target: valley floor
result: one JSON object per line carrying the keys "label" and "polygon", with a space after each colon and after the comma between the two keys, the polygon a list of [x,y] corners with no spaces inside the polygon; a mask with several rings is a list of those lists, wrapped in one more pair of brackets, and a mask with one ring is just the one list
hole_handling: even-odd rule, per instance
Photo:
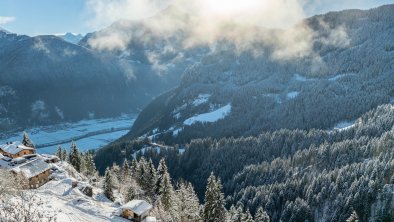
{"label": "valley floor", "polygon": [[[56,152],[57,146],[60,145],[68,150],[72,141],[76,142],[81,151],[85,151],[99,148],[119,138],[127,133],[135,121],[136,115],[127,115],[116,118],[100,119],[84,120],[73,123],[65,123],[48,126],[35,127],[26,130],[32,140],[38,148],[38,153],[52,153]],[[0,145],[10,141],[19,141],[22,137],[23,132],[13,132],[11,133],[6,133],[0,134]]]}

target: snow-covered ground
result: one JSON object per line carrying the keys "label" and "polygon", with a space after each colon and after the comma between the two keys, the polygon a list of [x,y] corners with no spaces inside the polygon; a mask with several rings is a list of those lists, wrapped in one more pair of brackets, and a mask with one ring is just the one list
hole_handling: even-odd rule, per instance
{"label": "snow-covered ground", "polygon": [[349,74],[339,74],[332,77],[327,80],[331,81],[336,81],[344,77],[353,75],[355,74],[351,74],[347,73]]}
{"label": "snow-covered ground", "polygon": [[308,78],[297,73],[295,74],[294,75],[292,79],[294,79],[292,80],[303,82],[316,80],[312,78]]}
{"label": "snow-covered ground", "polygon": [[[89,197],[82,193],[78,188],[72,188],[72,181],[77,181],[81,179],[78,173],[77,173],[66,163],[57,163],[53,166],[60,169],[52,175],[54,179],[36,190],[34,190],[36,194],[44,203],[40,206],[41,210],[48,212],[53,212],[56,216],[57,222],[78,222],[82,221],[87,222],[102,222],[107,221],[122,222],[127,220],[117,216],[114,213],[118,210],[118,206],[111,202],[102,194],[102,189],[93,186],[93,197]],[[71,175],[69,174],[74,171],[76,175]],[[79,184],[86,184],[80,181]]]}
{"label": "snow-covered ground", "polygon": [[299,94],[300,93],[296,91],[292,91],[292,92],[287,93],[286,97],[287,95],[287,99],[292,99],[296,98]]}
{"label": "snow-covered ground", "polygon": [[185,125],[191,125],[197,122],[215,122],[226,117],[231,111],[231,104],[227,104],[227,105],[220,108],[211,112],[197,115],[185,120],[183,123]]}
{"label": "snow-covered ground", "polygon": [[[42,145],[46,146],[37,150],[40,153],[52,153],[56,151],[58,142],[64,148],[70,148],[70,141],[66,141],[75,138],[75,142],[77,143],[79,149],[83,151],[86,150],[99,148],[117,139],[126,134],[133,124],[137,116],[134,115],[121,116],[123,117],[104,119],[83,120],[75,123],[65,123],[42,127],[37,127],[25,130],[29,135],[33,142],[38,146]],[[0,135],[0,144],[4,144],[8,141],[21,141],[23,132],[16,132],[14,133],[4,134]],[[49,143],[56,143],[49,146],[44,145]]]}
{"label": "snow-covered ground", "polygon": [[195,106],[197,106],[208,102],[211,95],[209,94],[199,94],[198,97],[191,103]]}
{"label": "snow-covered ground", "polygon": [[341,122],[334,126],[334,130],[345,130],[350,128],[354,126],[355,122],[356,121],[344,121],[342,122]]}

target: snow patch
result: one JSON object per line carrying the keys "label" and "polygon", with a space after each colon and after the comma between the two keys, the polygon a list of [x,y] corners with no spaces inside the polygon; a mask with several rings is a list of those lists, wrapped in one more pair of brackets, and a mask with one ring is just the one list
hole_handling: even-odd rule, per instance
{"label": "snow patch", "polygon": [[355,124],[355,121],[344,121],[342,122],[341,122],[337,124],[334,126],[334,130],[344,130],[352,128]]}
{"label": "snow patch", "polygon": [[297,73],[295,74],[294,74],[293,78],[294,80],[304,82],[309,80],[305,77]]}
{"label": "snow patch", "polygon": [[182,128],[178,128],[174,130],[173,131],[173,136],[175,137],[184,129]]}
{"label": "snow patch", "polygon": [[204,122],[202,123],[211,122],[209,123],[215,122],[226,117],[231,111],[231,104],[227,104],[227,105],[211,112],[207,113],[200,114],[192,117],[188,119],[183,122],[184,125],[191,125],[197,122]]}
{"label": "snow patch", "polygon": [[336,75],[328,79],[330,81],[336,81],[342,78],[348,76],[353,75],[355,74],[339,74],[337,75]]}
{"label": "snow patch", "polygon": [[195,106],[199,106],[200,105],[208,102],[210,97],[212,96],[209,94],[199,94],[198,97],[191,103]]}
{"label": "snow patch", "polygon": [[292,99],[296,98],[299,94],[299,92],[297,91],[294,91],[287,93],[286,97],[287,95],[287,99]]}

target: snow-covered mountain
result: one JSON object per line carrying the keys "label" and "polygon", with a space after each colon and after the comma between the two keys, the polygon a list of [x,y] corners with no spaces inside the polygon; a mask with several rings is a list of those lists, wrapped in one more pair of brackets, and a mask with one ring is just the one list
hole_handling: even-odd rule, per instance
{"label": "snow-covered mountain", "polygon": [[135,72],[135,76],[130,76],[130,67],[123,64],[118,58],[110,56],[104,56],[80,46],[66,42],[55,36],[40,36],[32,37],[0,33],[0,127],[20,126],[33,125],[39,123],[50,123],[58,121],[73,120],[88,118],[91,113],[97,117],[112,116],[117,116],[123,113],[134,112],[141,107],[163,88],[158,87],[154,90],[145,90],[146,79],[144,74]]}
{"label": "snow-covered mountain", "polygon": [[74,44],[78,44],[80,41],[84,36],[81,34],[76,34],[68,32],[67,33],[59,35],[56,35],[66,41]]}
{"label": "snow-covered mountain", "polygon": [[[341,122],[354,120],[363,113],[380,104],[389,103],[394,96],[392,88],[394,81],[393,75],[394,47],[393,39],[394,25],[394,5],[388,5],[368,10],[349,10],[311,17],[302,22],[315,33],[310,41],[313,45],[312,52],[308,55],[297,57],[276,59],[275,48],[269,46],[256,44],[253,49],[239,53],[233,45],[226,43],[217,45],[215,50],[207,54],[203,58],[185,71],[180,86],[160,96],[146,107],[134,124],[128,138],[146,135],[152,135],[154,130],[159,140],[163,139],[168,142],[184,143],[193,138],[209,136],[214,137],[255,135],[264,130],[273,130],[282,128],[299,129],[309,129],[313,128],[330,129]],[[190,121],[217,111],[229,104],[232,110],[214,121]],[[202,95],[210,95],[202,100]]]}
{"label": "snow-covered mountain", "polygon": [[[178,41],[167,36],[157,37],[148,42],[145,40],[150,38],[148,32],[130,40],[126,48],[120,51],[99,48],[94,44],[107,34],[123,32],[133,33],[137,30],[144,30],[148,28],[142,23],[127,21],[118,21],[111,26],[98,32],[89,34],[81,41],[80,45],[70,43],[57,36],[38,36],[32,37],[13,34],[0,31],[0,128],[10,128],[16,126],[21,126],[52,123],[58,121],[83,119],[92,115],[99,118],[116,116],[122,113],[138,112],[157,95],[176,86],[180,81],[180,77],[186,67],[196,61],[201,55],[192,49],[182,51],[178,45]],[[109,44],[114,42],[108,39],[104,41]]]}

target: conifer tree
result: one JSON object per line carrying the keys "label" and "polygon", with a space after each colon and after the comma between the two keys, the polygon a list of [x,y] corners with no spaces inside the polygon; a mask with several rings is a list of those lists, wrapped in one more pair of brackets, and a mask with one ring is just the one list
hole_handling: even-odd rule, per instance
{"label": "conifer tree", "polygon": [[172,185],[170,176],[168,172],[165,172],[162,178],[160,185],[160,200],[163,206],[164,210],[169,211],[172,206],[173,198],[174,194],[174,190]]}
{"label": "conifer tree", "polygon": [[150,159],[147,166],[147,170],[146,174],[144,178],[144,185],[143,189],[146,191],[146,195],[151,198],[153,199],[155,195],[155,187],[157,175],[156,174],[156,170],[151,159]]}
{"label": "conifer tree", "polygon": [[130,171],[131,175],[135,178],[136,178],[136,176],[138,169],[139,165],[138,167],[138,163],[136,159],[133,159],[131,164]]}
{"label": "conifer tree", "polygon": [[347,222],[359,222],[358,213],[357,215],[356,211],[353,211],[351,215],[346,221]]}
{"label": "conifer tree", "polygon": [[135,187],[136,186],[130,185],[127,190],[125,199],[127,203],[128,202],[134,200],[137,196],[137,191]]}
{"label": "conifer tree", "polygon": [[204,221],[209,222],[225,221],[225,217],[226,213],[224,206],[224,195],[222,192],[222,187],[220,179],[216,179],[216,178],[212,172],[210,176],[209,176],[206,190],[205,195],[205,203],[204,207],[203,216]]}
{"label": "conifer tree", "polygon": [[79,173],[81,170],[81,159],[80,154],[78,150],[77,145],[73,142],[72,141],[69,157],[69,162]]}
{"label": "conifer tree", "polygon": [[96,173],[96,168],[92,155],[90,153],[86,153],[85,155],[85,159],[84,164],[85,162],[85,168],[86,172],[85,175],[88,176],[94,176]]}
{"label": "conifer tree", "polygon": [[259,207],[256,213],[255,217],[255,221],[258,222],[270,222],[270,220],[269,216],[266,211],[265,211],[263,207]]}
{"label": "conifer tree", "polygon": [[147,171],[147,163],[144,157],[142,157],[139,162],[138,165],[138,167],[136,175],[136,180],[138,185],[141,186],[141,187],[144,191],[146,187],[144,181],[145,183],[145,178]]}
{"label": "conifer tree", "polygon": [[58,145],[57,149],[57,153],[56,154],[59,159],[59,160],[63,160],[62,155],[62,149],[60,145]]}
{"label": "conifer tree", "polygon": [[243,221],[246,217],[246,216],[243,211],[243,208],[240,206],[239,205],[236,209],[236,213],[234,217],[233,222],[243,222]]}
{"label": "conifer tree", "polygon": [[163,178],[166,173],[168,173],[168,170],[164,159],[161,159],[158,166],[157,172],[156,189],[155,193],[158,195],[160,195],[161,186]]}
{"label": "conifer tree", "polygon": [[240,216],[238,212],[238,209],[234,207],[236,206],[232,205],[230,208],[230,211],[229,209],[227,216],[227,220],[225,221],[229,222],[233,222],[239,220]]}
{"label": "conifer tree", "polygon": [[129,176],[130,178],[130,167],[127,159],[125,159],[122,166],[122,181],[126,181]]}
{"label": "conifer tree", "polygon": [[35,148],[34,144],[33,143],[26,132],[24,132],[23,135],[22,144],[27,147]]}
{"label": "conifer tree", "polygon": [[103,186],[104,192],[104,194],[109,200],[114,201],[115,199],[113,192],[113,179],[112,172],[111,172],[108,167],[105,172],[104,182]]}
{"label": "conifer tree", "polygon": [[254,220],[251,214],[250,213],[249,209],[247,209],[245,213],[244,213],[242,218],[242,222],[254,222]]}
{"label": "conifer tree", "polygon": [[62,161],[68,161],[67,158],[68,158],[67,151],[65,148],[62,153]]}
{"label": "conifer tree", "polygon": [[193,221],[197,221],[201,218],[200,217],[199,215],[200,211],[199,201],[197,196],[192,185],[190,183],[184,184],[186,183],[180,183],[179,188],[177,191],[178,200],[179,200],[178,208],[180,220],[182,222]]}

